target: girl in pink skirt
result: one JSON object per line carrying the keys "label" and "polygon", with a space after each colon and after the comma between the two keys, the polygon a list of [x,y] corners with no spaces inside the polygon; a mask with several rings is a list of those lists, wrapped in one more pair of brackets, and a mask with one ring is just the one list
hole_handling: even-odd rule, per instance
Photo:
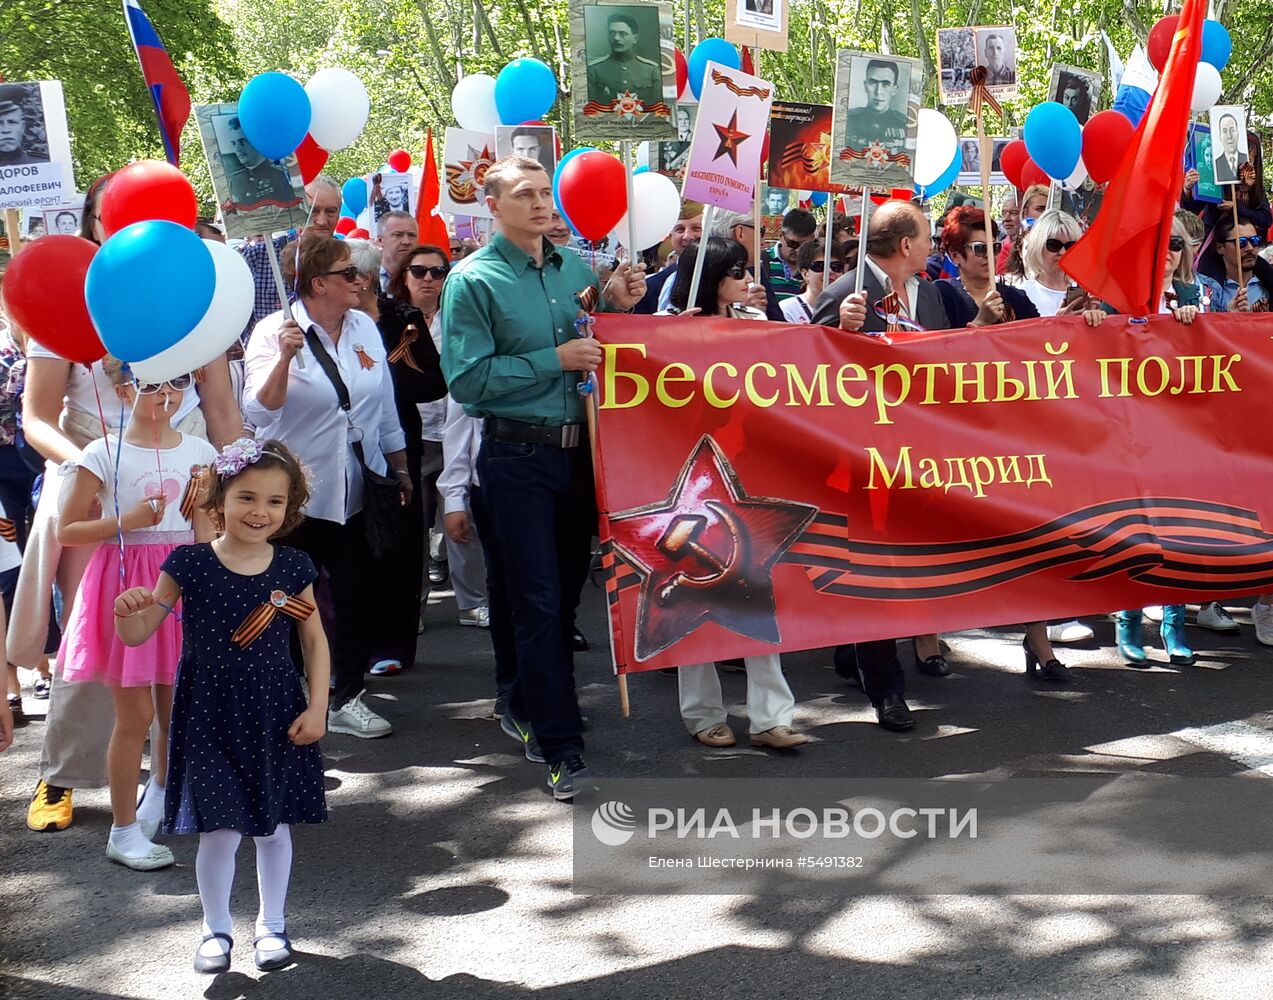
{"label": "girl in pink skirt", "polygon": [[[172,702],[172,686],[183,643],[179,616],[170,614],[149,642],[129,649],[115,637],[113,600],[125,590],[155,580],[166,557],[179,545],[212,540],[213,525],[198,507],[199,474],[217,455],[208,442],[175,431],[170,422],[194,376],[184,375],[160,384],[137,383],[126,365],[109,358],[102,364],[122,403],[133,410],[123,437],[101,438],[85,446],[61,512],[59,539],[62,545],[98,545],[85,572],[65,633],[61,664],[65,682],[94,681],[111,686],[115,704],[115,721],[107,753],[113,823],[106,850],[108,858],[135,870],[152,870],[173,864],[172,851],[151,841],[163,817],[167,734]],[[157,713],[160,733],[152,744],[149,782],[138,804],[137,783],[144,743]]]}

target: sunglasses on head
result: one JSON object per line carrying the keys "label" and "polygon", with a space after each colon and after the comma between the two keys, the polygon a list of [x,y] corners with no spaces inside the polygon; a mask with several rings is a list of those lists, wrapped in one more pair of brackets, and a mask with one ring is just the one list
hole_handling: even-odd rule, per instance
{"label": "sunglasses on head", "polygon": [[341,269],[326,272],[328,276],[339,275],[347,282],[352,284],[359,279],[360,273],[357,267],[352,264]]}
{"label": "sunglasses on head", "polygon": [[193,376],[190,372],[159,383],[144,382],[135,380],[134,385],[139,395],[147,395],[157,393],[166,385],[174,391],[183,391],[189,388],[193,382]]}
{"label": "sunglasses on head", "polygon": [[[967,244],[967,249],[975,256],[981,258],[986,258],[988,245],[985,241],[976,241]],[[994,254],[998,255],[1001,251],[1003,247],[1003,243],[997,241],[992,244]]]}
{"label": "sunglasses on head", "polygon": [[[843,273],[845,269],[845,265],[843,261],[832,260],[829,265],[829,270],[833,273]],[[826,261],[816,261],[810,266],[809,270],[820,273],[826,268]]]}
{"label": "sunglasses on head", "polygon": [[1236,243],[1240,249],[1259,248],[1262,244],[1261,238],[1257,235],[1228,239],[1220,242],[1227,244]]}
{"label": "sunglasses on head", "polygon": [[745,264],[738,263],[733,265],[725,272],[726,276],[735,280],[743,280],[749,276],[748,270]]}
{"label": "sunglasses on head", "polygon": [[1077,240],[1065,241],[1053,238],[1050,238],[1045,241],[1045,248],[1048,252],[1056,254],[1071,249],[1077,242]]}
{"label": "sunglasses on head", "polygon": [[445,265],[433,266],[429,266],[417,264],[410,264],[407,269],[410,274],[417,279],[423,280],[427,276],[431,276],[437,280],[443,280],[449,271],[449,266]]}

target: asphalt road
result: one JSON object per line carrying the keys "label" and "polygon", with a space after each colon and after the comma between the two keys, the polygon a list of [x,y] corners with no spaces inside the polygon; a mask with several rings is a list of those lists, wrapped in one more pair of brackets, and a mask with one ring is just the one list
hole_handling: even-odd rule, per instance
{"label": "asphalt road", "polygon": [[[232,973],[206,978],[189,970],[200,914],[194,876],[195,838],[169,838],[179,864],[162,872],[140,875],[108,863],[103,853],[110,820],[106,790],[76,793],[76,823],[62,834],[30,834],[22,824],[36,774],[42,720],[35,715],[0,762],[0,997],[267,998],[386,997],[689,998],[727,993],[747,997],[1164,998],[1267,997],[1273,980],[1273,913],[1265,897],[974,895],[840,898],[773,896],[609,897],[571,893],[571,806],[553,802],[544,789],[545,767],[529,764],[490,718],[491,661],[485,633],[458,627],[450,600],[432,604],[417,666],[399,677],[370,681],[371,703],[396,726],[393,737],[371,743],[334,735],[325,740],[331,822],[297,831],[289,922],[299,961],[283,971],[262,975],[251,965],[251,921],[257,908],[251,847],[242,848],[233,904],[238,945]],[[737,748],[710,752],[690,740],[678,720],[675,679],[655,673],[631,678],[633,718],[622,720],[604,638],[600,592],[589,587],[582,621],[594,649],[576,658],[580,698],[589,721],[589,762],[600,775],[642,777],[917,777],[1143,771],[1216,778],[1240,773],[1265,782],[1273,772],[1269,652],[1256,644],[1245,609],[1234,608],[1244,630],[1232,637],[1190,629],[1204,657],[1198,667],[1132,671],[1111,655],[1111,623],[1096,621],[1097,641],[1063,655],[1080,676],[1071,690],[1041,689],[1023,679],[1018,632],[987,631],[948,636],[957,671],[945,680],[919,676],[903,652],[918,729],[904,737],[882,732],[862,695],[834,675],[825,653],[804,653],[783,660],[800,703],[796,722],[819,740],[794,755]],[[725,693],[743,735],[744,677],[725,673]]]}

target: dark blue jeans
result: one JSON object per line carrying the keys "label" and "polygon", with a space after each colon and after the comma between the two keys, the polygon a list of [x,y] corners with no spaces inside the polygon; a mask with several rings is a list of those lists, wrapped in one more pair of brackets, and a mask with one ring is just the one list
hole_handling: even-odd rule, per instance
{"label": "dark blue jeans", "polygon": [[529,723],[549,764],[557,764],[583,749],[582,724],[576,696],[570,638],[574,614],[589,567],[596,512],[590,455],[586,446],[565,449],[549,445],[510,443],[484,438],[477,462],[482,504],[489,529],[481,541],[503,582],[511,617],[517,676],[508,705],[513,717]]}
{"label": "dark blue jeans", "polygon": [[497,545],[480,486],[471,485],[469,496],[469,506],[475,531],[482,546],[485,565],[489,615],[489,631],[495,662],[495,680],[497,697],[511,695],[517,676],[516,651],[510,604],[503,564],[498,552]]}

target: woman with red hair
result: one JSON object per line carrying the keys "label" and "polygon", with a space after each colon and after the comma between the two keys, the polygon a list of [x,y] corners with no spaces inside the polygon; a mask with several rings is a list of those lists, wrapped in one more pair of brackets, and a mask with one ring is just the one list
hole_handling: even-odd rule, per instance
{"label": "woman with red hair", "polygon": [[[997,231],[993,244],[987,238],[985,215],[982,209],[965,203],[949,213],[941,235],[941,249],[958,268],[959,277],[937,281],[936,285],[953,328],[967,325],[976,317],[991,289],[988,254],[998,255],[1003,245]],[[1004,304],[1003,322],[1039,317],[1038,311],[1026,294],[1019,289],[997,281],[995,286]]]}

